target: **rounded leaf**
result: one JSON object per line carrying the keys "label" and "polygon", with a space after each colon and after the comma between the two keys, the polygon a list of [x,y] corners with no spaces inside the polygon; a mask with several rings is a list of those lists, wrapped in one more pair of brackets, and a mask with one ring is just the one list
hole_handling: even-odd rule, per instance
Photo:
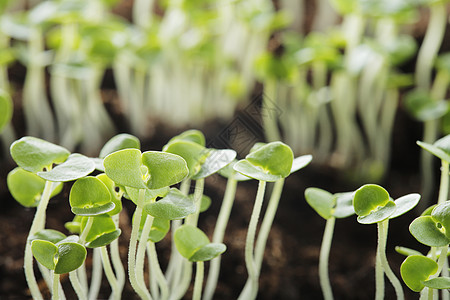
{"label": "rounded leaf", "polygon": [[189,260],[199,249],[209,244],[210,243],[208,237],[198,228],[191,225],[181,225],[175,232],[174,237],[175,245],[180,254],[185,258]]}
{"label": "rounded leaf", "polygon": [[232,162],[220,170],[219,171],[218,173],[222,176],[229,179],[232,177],[234,180],[239,181],[247,181],[253,179],[240,173],[235,171],[234,168],[234,166],[237,162],[237,160],[233,160]]}
{"label": "rounded leaf", "polygon": [[441,247],[449,244],[450,240],[446,236],[442,229],[438,227],[438,223],[436,223],[431,216],[421,216],[417,218],[410,224],[409,229],[410,233],[421,243],[431,247]]}
{"label": "rounded leaf", "polygon": [[339,193],[335,194],[336,198],[336,206],[333,215],[336,218],[345,218],[355,214],[354,208],[353,205],[353,197],[354,193],[352,192],[348,192],[344,193]]}
{"label": "rounded leaf", "polygon": [[91,227],[89,231],[86,236],[86,246],[90,248],[94,248],[103,246],[107,245],[117,238],[121,233],[120,229],[117,229],[115,224],[111,217],[106,214],[90,217],[84,217],[81,221],[81,230],[83,231],[86,225],[89,218],[93,218],[93,222]]}
{"label": "rounded leaf", "polygon": [[357,217],[357,221],[362,224],[371,224],[378,223],[387,219],[391,217],[390,216],[394,214],[396,210],[397,209],[395,203],[392,201],[388,201],[385,205],[374,210],[369,214],[364,216],[359,216]]}
{"label": "rounded leaf", "polygon": [[162,240],[167,234],[170,229],[170,220],[163,219],[159,218],[154,218],[148,239],[153,242],[156,243]]}
{"label": "rounded leaf", "polygon": [[151,189],[158,189],[175,184],[183,180],[187,176],[189,171],[186,163],[184,159],[178,155],[174,154],[157,151],[147,151],[142,154],[142,164],[148,168],[149,176],[147,183],[147,187]]}
{"label": "rounded leaf", "polygon": [[432,98],[428,92],[423,90],[413,90],[407,94],[405,99],[404,104],[406,108],[414,117],[420,121],[424,121],[435,120],[440,118],[446,114],[449,110],[449,105],[446,101],[442,100],[438,101]]}
{"label": "rounded leaf", "polygon": [[31,248],[33,255],[38,262],[50,270],[54,270],[56,265],[58,252],[58,247],[53,243],[49,241],[43,240],[33,240],[31,244]]}
{"label": "rounded leaf", "polygon": [[104,158],[104,162],[103,162],[107,176],[111,179],[116,183],[124,186],[136,188],[141,189],[147,188],[146,184],[145,175],[141,170],[142,160],[141,155],[141,151],[137,149],[123,149],[110,154]]}
{"label": "rounded leaf", "polygon": [[287,177],[290,173],[292,168],[293,162],[293,153],[290,147],[285,144],[281,142],[271,142],[259,148],[255,151],[248,154],[245,159],[253,165],[262,168],[266,172],[272,175],[278,175],[283,178]]}
{"label": "rounded leaf", "polygon": [[[145,190],[144,199],[143,203],[145,204],[151,202],[158,197],[164,197],[169,193],[170,189],[169,187],[164,187],[164,188],[153,190],[147,189]],[[133,201],[133,203],[137,205],[139,196],[139,189],[132,188],[130,187],[125,187],[126,193],[127,194],[123,196],[127,196],[127,197]]]}
{"label": "rounded leaf", "polygon": [[305,191],[305,198],[308,204],[324,219],[328,219],[332,217],[334,212],[334,208],[336,204],[336,197],[332,194],[322,189],[316,188],[307,188]]}
{"label": "rounded leaf", "polygon": [[353,204],[355,212],[358,216],[365,216],[378,209],[378,207],[386,205],[390,201],[389,194],[385,189],[378,185],[372,184],[368,184],[359,188],[355,193],[353,200]]}
{"label": "rounded leaf", "polygon": [[437,141],[433,144],[429,144],[424,142],[418,141],[417,142],[418,145],[424,149],[440,159],[450,163],[450,148],[448,144],[450,144],[450,135],[448,135],[443,138]]}
{"label": "rounded leaf", "polygon": [[447,238],[450,239],[450,200],[445,202],[437,205],[433,210],[431,214],[432,218],[442,226],[444,230],[444,232]]}
{"label": "rounded leaf", "polygon": [[[210,207],[211,203],[212,202],[210,197],[206,195],[203,194],[201,199],[200,208],[200,213],[205,212]],[[191,197],[194,201],[194,194],[192,194],[188,196]]]}
{"label": "rounded leaf", "polygon": [[111,199],[111,196],[110,192],[104,183],[96,177],[89,176],[77,180],[72,186],[69,197],[69,201],[74,214],[84,216],[90,216],[99,215],[113,210],[115,206]]}
{"label": "rounded leaf", "polygon": [[112,138],[107,142],[105,144],[101,150],[99,156],[100,158],[104,158],[108,155],[112,153],[120,150],[132,148],[136,149],[140,149],[141,146],[138,138],[132,135],[123,133],[117,135]]}
{"label": "rounded leaf", "polygon": [[406,285],[412,290],[416,292],[419,292],[425,287],[423,283],[425,281],[433,274],[438,270],[438,266],[436,262],[430,258],[424,256],[418,255],[411,255],[406,258],[402,264],[400,270],[401,276]]}
{"label": "rounded leaf", "polygon": [[95,170],[95,164],[92,160],[85,156],[80,154],[71,154],[66,161],[60,164],[54,168],[49,171],[42,172],[38,172],[37,175],[46,180],[56,182],[66,182],[75,180],[86,176],[91,173]]}
{"label": "rounded leaf", "polygon": [[177,140],[181,140],[193,142],[198,144],[202,146],[205,146],[205,137],[201,131],[193,129],[184,132],[174,137],[170,140],[169,140],[168,144]]}
{"label": "rounded leaf", "polygon": [[48,229],[43,229],[28,238],[28,242],[30,242],[34,240],[43,240],[48,241],[55,244],[66,238],[67,238],[67,236],[60,232],[56,230]]}
{"label": "rounded leaf", "polygon": [[120,229],[116,229],[116,230],[101,235],[94,240],[86,243],[86,247],[91,248],[96,248],[108,245],[115,240],[121,235],[121,231]]}
{"label": "rounded leaf", "polygon": [[10,96],[7,92],[2,89],[0,89],[0,134],[3,129],[10,121],[12,117],[13,109],[13,104]]}
{"label": "rounded leaf", "polygon": [[77,269],[82,265],[86,258],[87,252],[84,246],[77,243],[68,242],[66,243],[58,243],[58,259],[54,270],[55,274],[63,274],[68,273]]}
{"label": "rounded leaf", "polygon": [[226,251],[226,246],[222,243],[211,243],[202,247],[191,256],[189,260],[193,262],[204,261],[208,261],[220,255]]}
{"label": "rounded leaf", "polygon": [[395,200],[396,210],[394,214],[389,217],[391,219],[395,218],[409,211],[417,205],[420,200],[421,196],[420,194],[414,193],[413,194],[409,194],[401,197]]}
{"label": "rounded leaf", "polygon": [[217,172],[229,164],[235,159],[237,154],[234,150],[226,149],[216,150],[218,149],[208,149],[208,155],[205,160],[201,165],[200,170],[191,178],[195,180],[207,177]]}
{"label": "rounded leaf", "polygon": [[282,178],[282,176],[280,175],[274,175],[266,173],[263,169],[254,165],[248,161],[244,159],[237,162],[234,166],[234,170],[248,177],[262,181],[274,182]]}
{"label": "rounded leaf", "polygon": [[423,284],[424,285],[427,287],[434,289],[450,289],[450,278],[448,277],[436,277],[438,278],[434,278],[424,281]]}
{"label": "rounded leaf", "polygon": [[291,174],[307,166],[312,160],[312,155],[305,155],[298,157],[294,158],[290,172]]}
{"label": "rounded leaf", "polygon": [[199,172],[202,164],[206,159],[208,155],[208,151],[205,147],[193,142],[185,140],[175,140],[164,146],[163,151],[181,156],[186,162],[189,172],[189,176],[190,178]]}
{"label": "rounded leaf", "polygon": [[144,210],[150,215],[156,218],[160,218],[164,219],[171,220],[181,219],[186,217],[191,214],[195,213],[196,209],[196,206],[193,200],[189,197],[185,195],[178,190],[173,188],[165,197],[158,201],[150,203],[148,203],[144,206]]}
{"label": "rounded leaf", "polygon": [[97,175],[96,178],[97,178],[103,182],[108,189],[110,193],[112,202],[113,202],[115,206],[114,209],[106,213],[111,216],[118,214],[122,209],[122,201],[121,201],[124,191],[118,186],[104,173],[101,174]]}
{"label": "rounded leaf", "polygon": [[18,165],[29,172],[36,173],[51,167],[54,164],[58,164],[64,162],[69,157],[70,153],[68,150],[62,147],[38,138],[27,136],[12,143],[10,150],[11,156]]}

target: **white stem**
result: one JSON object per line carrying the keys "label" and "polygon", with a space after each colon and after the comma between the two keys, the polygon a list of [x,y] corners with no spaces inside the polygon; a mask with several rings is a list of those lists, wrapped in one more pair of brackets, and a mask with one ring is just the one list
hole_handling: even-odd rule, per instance
{"label": "white stem", "polygon": [[78,299],[83,300],[87,300],[86,289],[83,289],[77,275],[77,270],[73,270],[75,271],[69,272],[69,278],[72,285],[78,297]]}

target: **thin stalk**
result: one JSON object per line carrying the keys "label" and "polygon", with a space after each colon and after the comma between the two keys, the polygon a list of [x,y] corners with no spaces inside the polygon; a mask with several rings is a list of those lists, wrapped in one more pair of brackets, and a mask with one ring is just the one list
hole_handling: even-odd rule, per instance
{"label": "thin stalk", "polygon": [[169,290],[168,285],[160,266],[158,261],[155,243],[151,241],[150,240],[147,244],[147,248],[149,259],[150,264],[152,268],[151,269],[155,277],[161,292],[159,299],[164,300],[168,299],[169,294]]}
{"label": "thin stalk", "polygon": [[385,283],[384,280],[384,272],[382,267],[381,260],[378,248],[377,250],[376,256],[375,273],[375,282],[376,286],[375,297],[376,300],[383,300],[384,298]]}
{"label": "thin stalk", "polygon": [[84,290],[88,290],[88,281],[87,279],[86,266],[84,261],[83,263],[77,270],[78,276],[80,283]]}
{"label": "thin stalk", "polygon": [[140,224],[142,213],[142,207],[144,199],[145,193],[145,189],[139,189],[139,196],[132,225],[132,229],[129,247],[128,260],[128,267],[129,279],[131,284],[133,288],[139,296],[143,299],[152,299],[149,293],[146,288],[141,286],[141,285],[138,281],[136,273],[136,254],[137,242]]}
{"label": "thin stalk", "polygon": [[391,269],[388,262],[386,255],[386,248],[388,228],[388,219],[377,224],[378,226],[378,252],[380,256],[380,259],[383,270],[393,286],[397,297],[397,299],[404,299],[404,295],[401,283],[400,282]]}
{"label": "thin stalk", "polygon": [[259,183],[255,202],[250,220],[246,239],[245,252],[245,261],[249,279],[250,281],[250,287],[247,291],[249,292],[244,293],[245,291],[244,289],[238,299],[255,299],[257,294],[258,288],[258,279],[256,267],[254,257],[254,244],[257,226],[257,225],[262,207],[266,185],[266,181],[259,181]]}
{"label": "thin stalk", "polygon": [[103,247],[100,247],[102,262],[104,271],[108,281],[111,287],[112,293],[110,299],[119,300],[121,299],[121,291],[116,278],[112,269],[107,250],[106,246],[101,246]]}
{"label": "thin stalk", "polygon": [[449,163],[444,160],[441,160],[441,175],[439,193],[438,200],[438,204],[444,203],[448,199],[449,183]]}
{"label": "thin stalk", "polygon": [[[215,243],[221,243],[223,239],[235,197],[237,185],[237,181],[232,177],[227,179],[227,184],[222,204],[217,220],[213,235],[212,242]],[[220,270],[221,255],[210,261],[210,265],[203,298],[206,300],[210,300],[214,297],[214,292],[216,288]]]}
{"label": "thin stalk", "polygon": [[186,218],[186,224],[197,226],[200,212],[201,202],[203,194],[204,188],[204,178],[196,180],[196,183],[194,193],[194,202],[196,206],[196,212],[190,215]]}
{"label": "thin stalk", "polygon": [[93,248],[92,268],[91,283],[89,289],[88,299],[91,300],[96,300],[98,297],[99,291],[101,286],[102,276],[102,271],[101,256],[100,249],[98,248]]}
{"label": "thin stalk", "polygon": [[145,287],[144,274],[144,266],[145,256],[148,238],[152,225],[154,218],[153,216],[147,214],[143,228],[141,234],[139,241],[136,258],[136,275],[137,279],[142,286]]}
{"label": "thin stalk", "polygon": [[328,265],[329,257],[333,235],[335,223],[335,217],[331,217],[327,219],[326,226],[324,232],[320,253],[319,268],[319,273],[320,283],[323,294],[325,300],[333,300],[333,294],[328,271]]}
{"label": "thin stalk", "polygon": [[75,271],[69,272],[69,278],[73,288],[74,288],[74,290],[77,295],[78,299],[83,300],[87,300],[86,289],[83,289],[83,288],[80,282],[77,274],[77,270],[73,270]]}
{"label": "thin stalk", "polygon": [[110,246],[111,256],[111,260],[113,265],[117,280],[117,283],[119,287],[118,289],[118,293],[121,294],[122,293],[125,282],[125,274],[124,269],[120,256],[119,250],[118,239],[117,239],[112,242]]}
{"label": "thin stalk", "polygon": [[85,244],[87,235],[89,232],[92,226],[93,222],[93,217],[88,217],[88,219],[84,229],[81,234],[79,238],[79,242],[83,245]]}
{"label": "thin stalk", "polygon": [[[47,207],[49,202],[52,189],[53,182],[46,181],[43,192],[34,217],[29,233],[28,238],[30,237],[40,230],[45,228],[46,212]],[[33,265],[33,256],[31,248],[31,243],[27,240],[24,257],[24,270],[27,283],[30,290],[31,296],[35,299],[43,299],[41,294],[34,274]]]}
{"label": "thin stalk", "polygon": [[196,274],[195,278],[193,295],[192,299],[195,300],[200,300],[201,298],[202,287],[203,283],[204,273],[204,262],[202,261],[198,261],[196,264]]}
{"label": "thin stalk", "polygon": [[59,294],[59,282],[60,275],[58,274],[53,274],[52,292],[52,300],[58,300],[60,299]]}
{"label": "thin stalk", "polygon": [[277,80],[267,79],[265,84],[265,88],[263,98],[263,107],[262,116],[266,140],[270,142],[277,141],[281,139],[279,129],[277,124],[278,120],[276,103],[277,99],[278,84]]}

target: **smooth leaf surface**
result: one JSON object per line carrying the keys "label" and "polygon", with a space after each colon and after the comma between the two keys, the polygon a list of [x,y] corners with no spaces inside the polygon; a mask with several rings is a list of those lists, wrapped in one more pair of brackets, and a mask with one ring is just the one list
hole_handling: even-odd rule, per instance
{"label": "smooth leaf surface", "polygon": [[42,172],[38,172],[37,175],[46,180],[56,182],[66,182],[75,180],[86,176],[91,173],[95,170],[95,165],[93,161],[87,157],[83,155],[79,154],[71,154],[66,161],[60,164],[54,168],[49,171]]}
{"label": "smooth leaf surface", "polygon": [[193,142],[185,140],[176,140],[164,146],[163,151],[181,156],[186,162],[187,166],[189,170],[189,176],[190,178],[197,174],[200,170],[201,166],[205,160],[208,154],[207,150],[205,147]]}
{"label": "smooth leaf surface", "polygon": [[425,287],[423,283],[425,281],[433,274],[437,271],[438,267],[436,262],[430,258],[424,256],[416,255],[411,255],[406,258],[402,264],[400,270],[401,276],[406,285],[412,290],[416,292],[419,292]]}
{"label": "smooth leaf surface", "polygon": [[395,250],[396,252],[405,256],[416,255],[422,255],[422,253],[416,250],[405,247],[397,246],[396,245]]}
{"label": "smooth leaf surface", "polygon": [[121,235],[121,229],[117,229],[111,232],[105,233],[101,235],[92,241],[86,243],[86,247],[91,248],[95,248],[102,247],[108,245],[115,240]]}
{"label": "smooth leaf surface", "polygon": [[390,200],[388,192],[385,189],[378,185],[371,184],[367,184],[359,188],[355,193],[353,201],[353,205],[355,210],[355,213],[359,216],[365,216],[378,209],[379,206],[383,206],[387,204]]}
{"label": "smooth leaf surface", "polygon": [[50,229],[43,229],[28,238],[28,242],[30,242],[34,240],[43,240],[48,241],[55,244],[66,238],[67,238],[67,236],[60,232],[56,230]]}
{"label": "smooth leaf surface", "polygon": [[313,158],[312,155],[305,155],[298,157],[294,158],[290,172],[291,174],[305,167],[311,162]]}
{"label": "smooth leaf surface", "polygon": [[307,188],[305,191],[305,198],[307,202],[322,218],[327,219],[331,218],[334,212],[334,208],[336,204],[336,197],[332,194],[322,189],[316,188]]}
{"label": "smooth leaf surface", "polygon": [[252,164],[248,161],[244,159],[237,162],[234,166],[234,170],[248,177],[262,181],[274,182],[282,178],[282,176],[280,175],[274,175],[266,173],[263,169]]}
{"label": "smooth leaf surface", "polygon": [[447,238],[450,239],[450,201],[444,201],[446,202],[437,205],[433,210],[431,214],[432,218],[437,222],[444,228],[444,232]]}
{"label": "smooth leaf surface", "polygon": [[115,185],[114,181],[113,181],[105,174],[103,173],[96,176],[96,178],[97,178],[103,182],[108,189],[110,193],[112,202],[113,202],[115,206],[114,209],[106,213],[111,216],[118,214],[122,209],[122,203],[121,199],[124,192],[119,186]]}
{"label": "smooth leaf surface", "polygon": [[[448,149],[439,147],[434,144],[429,144],[424,142],[418,141],[417,140],[417,144],[424,149],[440,159],[450,163],[450,151],[448,151]],[[446,135],[446,140],[448,140],[447,136]]]}
{"label": "smooth leaf surface", "polygon": [[58,247],[53,243],[49,241],[43,240],[32,240],[31,247],[33,255],[38,262],[50,270],[54,270],[56,265],[58,252]]}
{"label": "smooth leaf surface", "polygon": [[158,201],[152,203],[148,203],[144,206],[144,210],[150,215],[154,216],[156,218],[160,218],[170,220],[182,219],[195,212],[196,210],[196,206],[193,200],[176,189],[171,189],[169,193],[162,199]]}
{"label": "smooth leaf surface", "polygon": [[170,140],[169,140],[168,144],[175,141],[180,140],[188,141],[196,143],[202,146],[205,146],[205,137],[201,131],[193,129],[184,132],[174,137]]}
{"label": "smooth leaf surface", "polygon": [[183,225],[175,231],[174,237],[175,245],[180,254],[185,258],[189,260],[199,249],[209,244],[210,243],[208,237],[198,228],[191,225]]}
{"label": "smooth leaf surface", "polygon": [[245,159],[253,165],[261,168],[268,173],[272,175],[278,175],[284,178],[290,175],[293,163],[293,153],[290,147],[285,144],[281,142],[271,142],[259,148],[255,151],[248,154]]}
{"label": "smooth leaf surface", "polygon": [[205,160],[202,164],[200,170],[191,178],[195,180],[207,177],[217,172],[229,164],[235,159],[237,154],[234,150],[226,149],[219,150],[215,149],[208,149],[208,155]]}
{"label": "smooth leaf surface", "polygon": [[339,193],[335,194],[336,198],[336,206],[333,215],[336,218],[345,218],[355,214],[354,208],[353,205],[353,192],[348,192],[344,193]]}
{"label": "smooth leaf surface", "polygon": [[449,244],[450,240],[446,236],[444,232],[440,229],[435,221],[431,216],[421,216],[417,218],[410,224],[409,229],[410,233],[421,243],[431,247],[441,247]]}
{"label": "smooth leaf surface", "polygon": [[91,216],[103,214],[113,210],[115,205],[112,201],[110,191],[102,181],[96,177],[89,176],[77,180],[72,186],[69,197],[69,201],[74,214],[84,216]]}
{"label": "smooth leaf surface", "polygon": [[450,278],[448,277],[436,277],[438,278],[434,278],[424,281],[423,284],[425,286],[434,289],[450,289]]}
{"label": "smooth leaf surface", "polygon": [[149,240],[155,243],[156,243],[162,240],[167,234],[170,229],[170,220],[163,219],[159,218],[154,218],[150,232],[149,236]]}
{"label": "smooth leaf surface", "polygon": [[[201,200],[200,209],[200,213],[205,212],[210,206],[212,202],[211,198],[208,196],[203,194]],[[192,200],[194,200],[194,194],[192,194],[188,196],[191,197]]]}
{"label": "smooth leaf surface", "polygon": [[394,201],[397,208],[396,209],[395,213],[388,218],[392,219],[395,218],[404,214],[409,211],[416,206],[419,202],[421,197],[420,194],[414,193],[413,194],[409,194],[401,197],[397,199]]}
{"label": "smooth leaf surface", "polygon": [[120,229],[117,229],[115,224],[111,217],[106,214],[90,217],[84,217],[81,221],[81,230],[83,231],[86,226],[88,218],[93,218],[93,222],[91,227],[86,237],[86,247],[93,248],[103,246],[108,244],[117,238],[121,233]]}
{"label": "smooth leaf surface", "polygon": [[178,155],[157,151],[147,151],[142,154],[142,162],[148,169],[149,174],[149,178],[147,182],[147,187],[151,189],[158,189],[175,184],[183,180],[187,176],[189,171],[186,163],[184,159]]}
{"label": "smooth leaf surface", "polygon": [[226,251],[226,246],[222,243],[210,243],[202,247],[191,256],[189,260],[193,262],[202,261],[208,261],[220,255]]}
{"label": "smooth leaf surface", "polygon": [[112,138],[107,142],[105,144],[101,150],[99,156],[100,158],[104,158],[108,155],[112,153],[120,150],[132,148],[136,149],[140,149],[141,146],[138,138],[132,135],[123,133],[117,135]]}
{"label": "smooth leaf surface", "polygon": [[62,243],[58,244],[58,260],[54,270],[55,274],[63,274],[68,273],[77,269],[82,265],[86,258],[87,253],[86,249],[81,244],[68,242],[66,243]]}
{"label": "smooth leaf surface", "polygon": [[230,179],[232,176],[234,180],[239,181],[247,181],[253,179],[240,173],[234,170],[234,166],[237,162],[237,160],[233,160],[233,162],[232,162],[220,170],[219,171],[218,173],[222,176],[229,179]]}
{"label": "smooth leaf surface", "polygon": [[[151,202],[158,197],[164,197],[169,193],[170,189],[169,187],[164,187],[164,188],[153,190],[147,189],[145,190],[144,199],[143,203],[145,204]],[[139,196],[139,189],[131,188],[132,187],[127,187],[125,188],[127,196],[133,201],[133,203],[137,205]]]}
{"label": "smooth leaf surface", "polygon": [[109,178],[110,178],[116,183],[127,187],[131,187],[139,189],[143,189],[147,188],[146,184],[145,175],[141,170],[142,161],[141,156],[141,151],[137,149],[125,149],[112,153],[105,157],[103,163],[105,168],[105,172]]}
{"label": "smooth leaf surface", "polygon": [[69,157],[70,153],[68,150],[62,147],[38,138],[27,136],[12,143],[10,150],[11,156],[18,165],[29,172],[36,173],[49,168],[54,164],[58,164],[64,162]]}
{"label": "smooth leaf surface", "polygon": [[390,216],[394,214],[397,209],[396,204],[392,201],[388,201],[384,206],[380,207],[372,211],[367,215],[357,217],[357,221],[362,224],[371,224],[378,223],[387,219],[391,217]]}

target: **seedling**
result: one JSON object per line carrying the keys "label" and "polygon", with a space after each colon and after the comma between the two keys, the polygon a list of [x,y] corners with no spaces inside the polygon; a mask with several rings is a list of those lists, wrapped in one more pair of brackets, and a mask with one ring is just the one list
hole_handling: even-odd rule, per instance
{"label": "seedling", "polygon": [[[286,144],[279,142],[273,142],[266,144],[256,144],[252,149],[245,159],[241,160],[234,165],[234,170],[246,176],[259,180],[258,188],[255,202],[250,220],[246,239],[245,254],[245,259],[248,275],[248,280],[239,298],[242,299],[256,299],[258,288],[258,280],[262,262],[263,255],[268,234],[270,230],[276,211],[284,182],[284,178],[290,174],[305,166],[311,161],[312,157],[307,155],[294,159],[292,151]],[[266,182],[276,182],[260,231],[255,250],[255,238],[258,220],[261,212],[264,197]]]}
{"label": "seedling", "polygon": [[399,198],[394,201],[390,198],[389,194],[385,189],[378,185],[371,184],[367,184],[358,189],[354,194],[353,203],[355,212],[358,216],[357,221],[362,224],[372,224],[376,223],[378,228],[378,235],[377,254],[375,270],[376,276],[376,299],[384,299],[384,273],[386,275],[394,287],[398,299],[404,299],[404,293],[400,282],[390,268],[386,256],[386,248],[389,219],[397,217],[405,213],[415,207],[418,203],[420,199],[420,194],[409,194]]}
{"label": "seedling", "polygon": [[320,254],[319,267],[319,277],[322,290],[325,300],[329,300],[333,299],[333,294],[328,273],[328,263],[334,229],[335,219],[338,218],[345,218],[355,214],[355,213],[352,203],[353,197],[353,193],[346,193],[332,194],[324,190],[317,188],[309,188],[305,190],[305,198],[309,205],[323,218],[327,220],[324,232]]}
{"label": "seedling", "polygon": [[13,104],[11,98],[7,92],[0,88],[0,134],[2,131],[7,125],[10,121],[12,117],[13,109]]}

